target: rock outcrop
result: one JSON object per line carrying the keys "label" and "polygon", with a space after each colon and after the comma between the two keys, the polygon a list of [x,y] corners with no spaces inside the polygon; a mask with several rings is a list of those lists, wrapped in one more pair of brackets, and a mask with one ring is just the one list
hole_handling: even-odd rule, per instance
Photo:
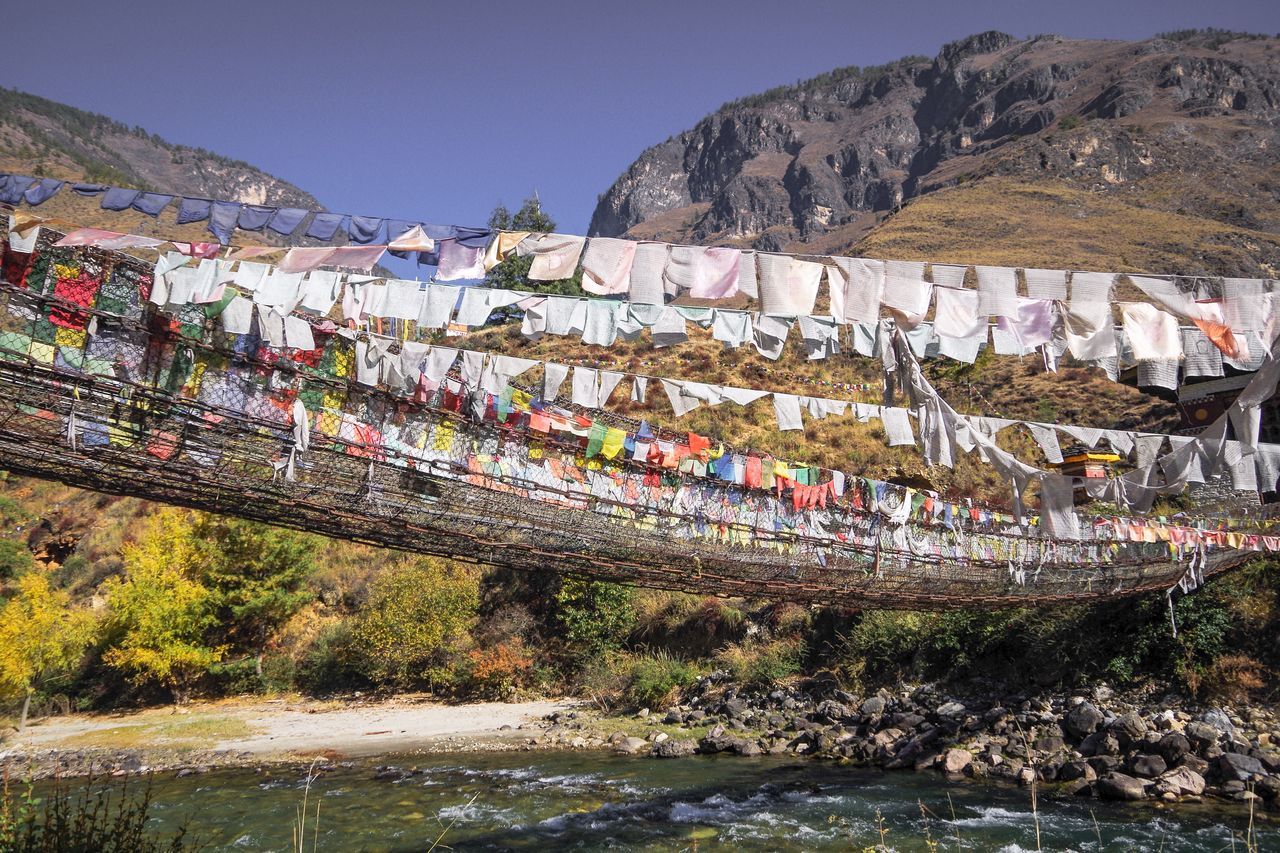
{"label": "rock outcrop", "polygon": [[1071,40],[1049,35],[1021,41],[990,31],[946,46],[932,60],[912,56],[876,69],[842,68],[805,82],[729,103],[689,130],[645,151],[601,198],[592,218],[591,233],[747,245],[765,249],[850,246],[906,201],[940,188],[998,176],[1033,182],[1061,179],[1073,186],[1158,206],[1162,210],[1274,234],[1280,231],[1272,187],[1280,129],[1280,58],[1275,39],[1187,37],[1136,42]]}

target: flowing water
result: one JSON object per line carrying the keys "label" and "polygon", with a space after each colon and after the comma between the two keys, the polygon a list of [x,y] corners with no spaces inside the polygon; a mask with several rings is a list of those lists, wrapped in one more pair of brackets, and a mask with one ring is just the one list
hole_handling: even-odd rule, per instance
{"label": "flowing water", "polygon": [[[882,840],[894,851],[928,850],[930,838],[946,850],[1037,850],[1036,823],[1026,789],[948,780],[932,773],[888,773],[785,758],[701,757],[667,760],[616,757],[602,753],[512,752],[385,757],[378,762],[415,772],[402,779],[380,778],[374,762],[319,773],[308,791],[307,851],[318,803],[319,850],[425,851],[444,830],[444,843],[457,850],[862,850]],[[152,781],[157,828],[173,828],[183,822],[213,850],[288,850],[306,784],[306,768],[277,767],[261,771],[234,770],[177,778],[169,773]],[[1124,806],[1079,798],[1042,798],[1038,806],[1041,850],[1243,851],[1250,813],[1242,808]],[[1258,850],[1280,849],[1280,823],[1255,817]]]}

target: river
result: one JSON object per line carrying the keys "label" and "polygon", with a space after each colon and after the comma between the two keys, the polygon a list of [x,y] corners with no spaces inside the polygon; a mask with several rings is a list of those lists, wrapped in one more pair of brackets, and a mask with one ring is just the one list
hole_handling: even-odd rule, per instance
{"label": "river", "polygon": [[[626,758],[593,752],[499,752],[388,757],[320,773],[310,786],[306,850],[311,850],[315,803],[320,803],[318,850],[425,851],[449,823],[443,842],[455,850],[860,850],[883,841],[894,851],[928,850],[930,838],[946,849],[1022,851],[1038,849],[1028,790],[972,782],[948,781],[934,773],[889,773],[786,758],[701,757],[672,760]],[[152,780],[156,828],[171,829],[183,822],[213,851],[288,850],[306,779],[306,767],[269,767],[262,770],[227,770],[179,778],[169,773]],[[1250,813],[1244,808],[1178,806],[1177,810],[1042,796],[1039,803],[1040,848],[1047,850],[1243,851]],[[1280,823],[1255,819],[1258,849],[1280,849]],[[401,779],[376,769],[387,764],[415,772]]]}

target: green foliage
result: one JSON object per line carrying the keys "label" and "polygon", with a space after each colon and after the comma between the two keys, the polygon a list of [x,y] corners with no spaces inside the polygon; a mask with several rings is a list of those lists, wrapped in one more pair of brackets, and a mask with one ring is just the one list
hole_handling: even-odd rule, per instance
{"label": "green foliage", "polygon": [[0,539],[0,580],[7,580],[15,578],[30,572],[35,566],[35,562],[30,551],[20,543],[7,539]]}
{"label": "green foliage", "polygon": [[[584,295],[581,286],[581,272],[576,272],[571,279],[552,281],[532,281],[527,278],[533,260],[532,256],[519,257],[512,253],[488,272],[485,282],[486,288],[513,289],[530,292],[563,295]],[[554,220],[542,210],[539,200],[536,195],[526,199],[514,215],[501,203],[492,212],[488,224],[491,229],[508,231],[553,232],[557,226]]]}
{"label": "green foliage", "polygon": [[1058,127],[1064,131],[1070,131],[1082,126],[1083,121],[1079,116],[1072,114],[1068,114],[1061,117],[1058,122]]}
{"label": "green foliage", "polygon": [[211,633],[214,645],[226,644],[231,649],[260,653],[274,631],[315,595],[303,586],[314,570],[314,558],[318,543],[314,537],[256,523],[219,516],[198,514],[192,532],[200,581],[209,592],[215,620]]}
{"label": "green foliage", "polygon": [[428,687],[434,690],[451,687],[455,681],[455,664],[467,644],[467,631],[475,617],[479,603],[479,584],[474,574],[436,558],[415,558],[400,562],[383,571],[371,585],[367,602],[357,615],[351,635],[352,647],[359,657],[361,672],[375,682],[401,688]]}
{"label": "green foliage", "polygon": [[72,608],[67,593],[51,589],[47,576],[38,572],[31,572],[21,577],[18,594],[0,609],[0,699],[28,699],[35,690],[58,678],[67,676],[79,662],[93,635],[95,620],[89,611]]}
{"label": "green foliage", "polygon": [[635,625],[635,615],[632,590],[622,585],[600,581],[590,581],[572,577],[565,577],[555,597],[556,617],[564,633],[564,639],[576,657],[593,657],[620,647]]}
{"label": "green foliage", "polygon": [[629,660],[630,677],[626,692],[626,699],[638,707],[658,708],[679,690],[692,684],[701,674],[696,666],[665,651],[638,654]]}
{"label": "green foliage", "polygon": [[352,625],[348,619],[324,626],[301,656],[295,667],[293,682],[303,692],[313,695],[324,695],[362,686],[368,683],[361,671],[359,657],[353,644]]}
{"label": "green foliage", "polygon": [[106,664],[127,673],[138,684],[156,683],[171,689],[177,702],[185,701],[193,681],[222,657],[223,649],[207,646],[205,638],[216,622],[214,594],[197,579],[199,554],[192,532],[192,514],[170,508],[157,512],[137,541],[123,548],[124,576],[110,578],[103,584],[108,606],[108,635],[110,647],[102,657]]}
{"label": "green foliage", "polygon": [[8,527],[31,519],[31,513],[17,501],[7,495],[0,495],[0,526]]}
{"label": "green foliage", "polygon": [[728,647],[716,656],[716,664],[729,671],[735,681],[752,686],[767,686],[799,674],[806,645],[801,638],[789,637],[772,640],[751,640]]}

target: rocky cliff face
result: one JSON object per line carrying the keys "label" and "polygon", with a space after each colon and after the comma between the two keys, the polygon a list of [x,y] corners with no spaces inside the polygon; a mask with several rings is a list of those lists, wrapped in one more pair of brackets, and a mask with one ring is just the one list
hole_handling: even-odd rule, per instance
{"label": "rocky cliff face", "polygon": [[995,177],[1038,183],[1060,180],[1077,189],[1116,195],[1129,202],[1272,234],[1280,232],[1280,156],[1280,40],[1204,33],[1136,42],[1070,40],[1050,35],[1023,41],[991,31],[945,46],[935,59],[909,58],[875,69],[843,68],[806,82],[729,103],[690,130],[644,152],[602,198],[593,216],[590,233],[718,242],[772,249],[814,246],[830,252],[853,245],[906,202],[939,189]]}

